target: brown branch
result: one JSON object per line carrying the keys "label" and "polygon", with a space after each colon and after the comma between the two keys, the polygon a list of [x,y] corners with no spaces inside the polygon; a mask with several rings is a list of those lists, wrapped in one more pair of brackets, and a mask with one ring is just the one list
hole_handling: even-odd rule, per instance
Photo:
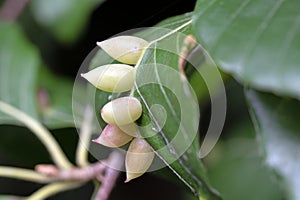
{"label": "brown branch", "polygon": [[88,181],[94,178],[98,177],[99,174],[103,174],[106,168],[107,168],[106,165],[99,161],[99,162],[90,165],[82,168],[77,168],[65,169],[67,170],[57,168],[55,165],[51,165],[45,164],[36,165],[35,170],[40,173],[49,177],[53,178],[53,180],[60,181],[84,181],[82,182]]}
{"label": "brown branch", "polygon": [[114,187],[116,182],[124,163],[124,159],[122,154],[114,150],[110,155],[108,159],[104,161],[100,161],[96,163],[88,165],[88,166],[80,168],[62,169],[58,168],[54,165],[42,164],[36,165],[35,170],[43,175],[47,176],[55,181],[76,181],[85,182],[89,181],[93,179],[97,179],[101,182],[101,186],[98,191],[96,195],[95,200],[107,200]]}
{"label": "brown branch", "polygon": [[15,21],[22,12],[26,6],[28,2],[28,0],[6,0],[3,4],[0,10],[0,18],[1,20],[10,22]]}
{"label": "brown branch", "polygon": [[95,200],[107,200],[109,197],[116,183],[118,177],[120,173],[121,168],[123,167],[124,159],[122,155],[118,152],[112,152],[109,159],[109,165],[106,171],[105,175],[102,180],[101,186],[95,198]]}

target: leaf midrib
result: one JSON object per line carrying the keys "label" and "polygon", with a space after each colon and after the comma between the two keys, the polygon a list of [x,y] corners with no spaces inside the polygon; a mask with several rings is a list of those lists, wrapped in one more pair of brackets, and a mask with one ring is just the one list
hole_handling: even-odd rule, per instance
{"label": "leaf midrib", "polygon": [[[167,137],[166,136],[166,135],[155,118],[148,105],[144,97],[141,93],[139,89],[137,87],[136,91],[143,102],[146,108],[147,108],[148,114],[150,116],[151,120],[155,125],[157,128],[157,130],[161,130],[159,132],[163,138],[167,146],[172,148],[174,149],[175,150],[171,152],[169,153],[173,153],[174,151],[175,156],[179,158],[175,161],[174,162],[178,161],[181,165],[187,174],[189,174],[191,177],[198,185],[201,184],[201,180],[200,180],[196,177],[193,174],[183,162],[183,161],[180,156],[176,153],[176,150],[172,147],[171,146]],[[183,177],[181,177],[179,173],[177,173],[176,169],[174,169],[161,155],[160,156],[156,150],[155,152],[157,156],[174,172],[192,191],[196,192],[194,188],[187,182],[185,180]]]}
{"label": "leaf midrib", "polygon": [[[162,86],[161,84],[159,86],[159,87],[167,104],[173,115],[176,121],[179,126],[180,132],[181,130],[185,138],[187,134],[187,133],[186,129],[182,126],[180,126],[180,122],[179,117],[178,117],[176,112],[173,108],[173,107],[166,94],[166,92]],[[177,154],[174,156],[178,157],[178,160],[183,167],[193,178],[198,184],[202,182],[196,177],[193,174],[183,162],[184,161],[180,159],[181,157],[176,153],[176,149],[172,146],[170,147],[174,149],[174,154]],[[154,69],[155,75],[157,79],[158,83],[161,83],[161,82],[158,72],[157,68],[156,55],[156,44],[155,42],[154,55]],[[157,130],[163,130],[161,127]],[[163,131],[162,134],[165,134]],[[162,136],[165,137],[165,136],[166,135]],[[169,144],[171,143],[166,143]],[[156,123],[158,123],[157,121]],[[172,154],[172,151],[171,152]]]}
{"label": "leaf midrib", "polygon": [[[135,87],[136,92],[137,92],[144,104],[147,110],[152,122],[156,125],[156,130],[160,130],[159,132],[162,137],[163,138],[165,143],[168,147],[173,149],[175,151],[170,151],[170,153],[174,154],[180,164],[182,168],[192,179],[194,181],[199,185],[201,185],[202,181],[197,178],[189,169],[184,163],[184,162],[178,154],[173,146],[169,145],[171,144],[165,133],[154,116],[149,107],[148,104],[138,88],[139,87]],[[179,178],[181,180],[194,192],[196,192],[195,188],[191,185],[182,177],[181,177],[179,173],[177,173],[176,169],[171,166],[163,157],[156,152],[156,154]],[[179,120],[179,119],[170,102],[163,87],[160,85],[159,87],[162,94],[169,108],[172,112],[172,114],[178,124]],[[158,83],[161,83],[158,72],[156,62],[156,42],[152,44],[154,44],[154,52],[153,57],[154,55],[155,76],[157,79]],[[180,130],[184,132],[185,134],[187,133],[185,129],[183,131],[182,128],[184,127],[179,126]]]}

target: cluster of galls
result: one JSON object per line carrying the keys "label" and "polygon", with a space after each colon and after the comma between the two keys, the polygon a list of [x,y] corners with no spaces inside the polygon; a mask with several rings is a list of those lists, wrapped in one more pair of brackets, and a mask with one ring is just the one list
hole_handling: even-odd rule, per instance
{"label": "cluster of galls", "polygon": [[[138,177],[145,173],[150,166],[154,158],[154,152],[152,148],[141,136],[135,123],[135,121],[142,115],[142,105],[137,98],[130,96],[118,98],[107,103],[101,110],[101,116],[107,124],[98,138],[92,141],[111,148],[121,147],[131,141],[126,155],[125,162],[127,177],[126,182]],[[113,58],[124,64],[110,64],[98,67],[86,73],[81,75],[83,77],[98,89],[109,92],[125,92],[130,90],[133,88],[135,80],[135,68],[129,64],[136,64],[143,53],[144,49],[148,46],[148,42],[140,38],[132,36],[120,36],[96,43]]]}

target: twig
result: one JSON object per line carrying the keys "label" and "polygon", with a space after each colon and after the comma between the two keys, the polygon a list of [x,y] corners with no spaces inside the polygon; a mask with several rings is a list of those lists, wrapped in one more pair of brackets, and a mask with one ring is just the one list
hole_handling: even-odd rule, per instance
{"label": "twig", "polygon": [[[96,163],[88,165],[88,166],[80,168],[74,168],[65,170],[61,170],[57,169],[54,165],[37,165],[35,170],[43,175],[47,176],[53,180],[60,181],[74,181],[70,183],[79,183],[79,182],[83,183],[96,178],[101,182],[101,186],[98,191],[96,195],[95,200],[107,200],[110,194],[114,187],[116,181],[120,173],[120,171],[123,166],[124,159],[121,153],[115,151],[110,154],[109,158],[105,161],[100,161]],[[54,188],[49,189],[45,188],[45,192],[41,193],[44,194],[44,193],[49,194],[51,191],[53,194],[67,189],[63,189],[58,190],[59,187],[53,187]],[[38,194],[35,198],[36,199],[41,198]],[[33,200],[32,198],[28,200]]]}
{"label": "twig", "polygon": [[47,165],[42,164],[35,167],[36,171],[44,175],[56,180],[61,181],[83,181],[85,182],[97,177],[100,174],[104,174],[104,172],[107,167],[104,163],[99,161],[99,162],[92,164],[82,168],[75,168],[64,170],[60,170],[55,167],[57,166],[51,165]]}
{"label": "twig", "polygon": [[57,193],[72,189],[78,187],[82,185],[82,183],[78,182],[56,182],[58,183],[53,183],[43,187],[25,199],[28,200],[40,200],[45,199],[50,196],[57,194]]}
{"label": "twig", "polygon": [[89,164],[88,161],[88,153],[87,149],[89,148],[90,141],[91,139],[92,129],[93,111],[91,107],[92,106],[87,106],[85,110],[83,118],[84,118],[79,135],[80,136],[79,139],[76,152],[76,164],[80,166],[86,166]]}
{"label": "twig", "polygon": [[124,160],[123,156],[118,152],[116,151],[114,152],[112,152],[109,158],[109,165],[107,169],[104,177],[102,181],[101,186],[98,191],[97,196],[96,194],[95,200],[107,200],[112,191],[114,187],[120,172],[119,170],[122,168]]}
{"label": "twig", "polygon": [[39,183],[48,183],[53,181],[53,179],[49,177],[43,175],[32,170],[18,168],[12,167],[8,167],[0,166],[0,177],[2,177],[18,179],[34,182]]}
{"label": "twig", "polygon": [[185,23],[181,25],[173,30],[162,36],[150,42],[148,46],[150,46],[155,43],[166,38],[182,29],[186,27],[192,23],[192,20],[190,20]]}
{"label": "twig", "polygon": [[8,22],[15,21],[17,18],[22,12],[26,6],[28,2],[28,0],[6,0],[3,4],[3,5],[0,10],[0,19],[4,21],[10,21]]}
{"label": "twig", "polygon": [[4,102],[0,101],[0,111],[1,111],[15,118],[21,122],[31,130],[39,139],[44,145],[50,154],[53,160],[59,167],[64,169],[68,169],[72,167],[72,165],[69,161],[56,141],[50,132],[41,124],[39,122],[20,110]]}

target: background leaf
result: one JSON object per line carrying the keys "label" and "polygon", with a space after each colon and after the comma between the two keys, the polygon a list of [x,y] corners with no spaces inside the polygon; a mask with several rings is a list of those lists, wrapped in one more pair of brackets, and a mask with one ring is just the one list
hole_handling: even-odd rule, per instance
{"label": "background leaf", "polygon": [[[79,109],[84,110],[83,100],[78,94],[76,99],[72,102],[72,98],[73,84],[71,80],[52,74],[46,67],[39,67],[38,86],[37,95],[38,103],[38,107],[40,116],[40,120],[50,128],[59,128],[74,127],[73,115],[72,110],[72,103],[76,104]],[[79,87],[81,88],[77,88],[78,93],[83,92],[83,88]]]}
{"label": "background leaf", "polygon": [[299,66],[300,60],[300,56],[299,52],[300,46],[300,15],[299,13],[300,1],[296,0],[283,1],[263,0],[248,0],[244,1],[228,0],[229,1],[217,0],[213,1],[207,0],[199,0],[194,13],[193,22],[193,30],[197,38],[209,52],[213,58],[224,71],[229,72],[237,79],[246,85],[265,91],[271,91],[277,94],[293,96],[300,99],[300,70]]}
{"label": "background leaf", "polygon": [[76,41],[80,35],[84,28],[94,8],[105,0],[50,0],[52,1],[44,0],[34,0],[30,2],[30,7],[33,14],[37,22],[48,29],[58,39],[62,42],[67,43],[72,43]]}
{"label": "background leaf", "polygon": [[[37,71],[41,61],[40,62],[39,55],[37,49],[28,42],[26,38],[23,34],[21,29],[17,25],[13,24],[8,24],[0,23],[0,44],[1,42],[0,51],[0,97],[1,101],[5,101],[25,112],[31,116],[37,119],[38,117],[38,113],[36,107],[37,103],[36,98],[36,85]],[[14,119],[10,117],[4,116],[1,112],[0,117],[0,123],[15,123]]]}
{"label": "background leaf", "polygon": [[[282,189],[282,181],[273,170],[266,166],[260,150],[259,145],[256,139],[256,134],[249,115],[240,115],[244,111],[239,111],[245,107],[237,104],[246,104],[244,98],[240,98],[238,103],[231,101],[228,103],[235,108],[228,110],[228,119],[232,118],[232,115],[237,115],[233,121],[236,123],[229,123],[223,136],[222,140],[220,140],[213,150],[204,160],[208,170],[209,177],[213,186],[222,194],[223,200],[242,200],[265,199],[280,200],[287,199],[286,194]],[[228,91],[229,98],[238,98],[236,92],[231,91],[237,89],[231,85],[231,87]]]}
{"label": "background leaf", "polygon": [[[247,109],[247,103],[244,94],[243,86],[237,83],[234,79],[230,79],[226,83],[227,108],[226,117],[226,122],[220,139],[208,156],[204,158],[204,162],[207,169],[209,178],[212,184],[222,195],[223,200],[251,200],[255,199],[260,200],[265,199],[280,200],[287,199],[285,191],[282,190],[282,180],[278,178],[277,174],[265,164],[260,147],[257,141],[257,137],[251,118]],[[201,113],[203,118],[205,119],[207,115]]]}
{"label": "background leaf", "polygon": [[[42,67],[40,56],[36,48],[27,40],[19,26],[15,24],[8,24],[0,23],[0,40],[1,44],[0,49],[0,100],[10,104],[36,119],[40,120],[50,128],[74,127],[72,112],[72,94],[73,84],[71,80],[55,76],[43,66]],[[19,124],[15,119],[0,112],[0,124]],[[78,105],[83,105],[79,97],[78,100]],[[79,92],[82,88],[78,88]]]}
{"label": "background leaf", "polygon": [[286,98],[281,98],[268,94],[261,93],[250,90],[246,92],[249,104],[252,110],[252,117],[256,127],[257,131],[260,135],[261,143],[262,148],[265,150],[266,162],[283,176],[286,181],[290,195],[289,199],[300,200],[300,194],[299,190],[300,186],[300,174],[299,170],[300,164],[300,133],[299,135],[300,126],[299,121],[300,105],[299,101]]}

